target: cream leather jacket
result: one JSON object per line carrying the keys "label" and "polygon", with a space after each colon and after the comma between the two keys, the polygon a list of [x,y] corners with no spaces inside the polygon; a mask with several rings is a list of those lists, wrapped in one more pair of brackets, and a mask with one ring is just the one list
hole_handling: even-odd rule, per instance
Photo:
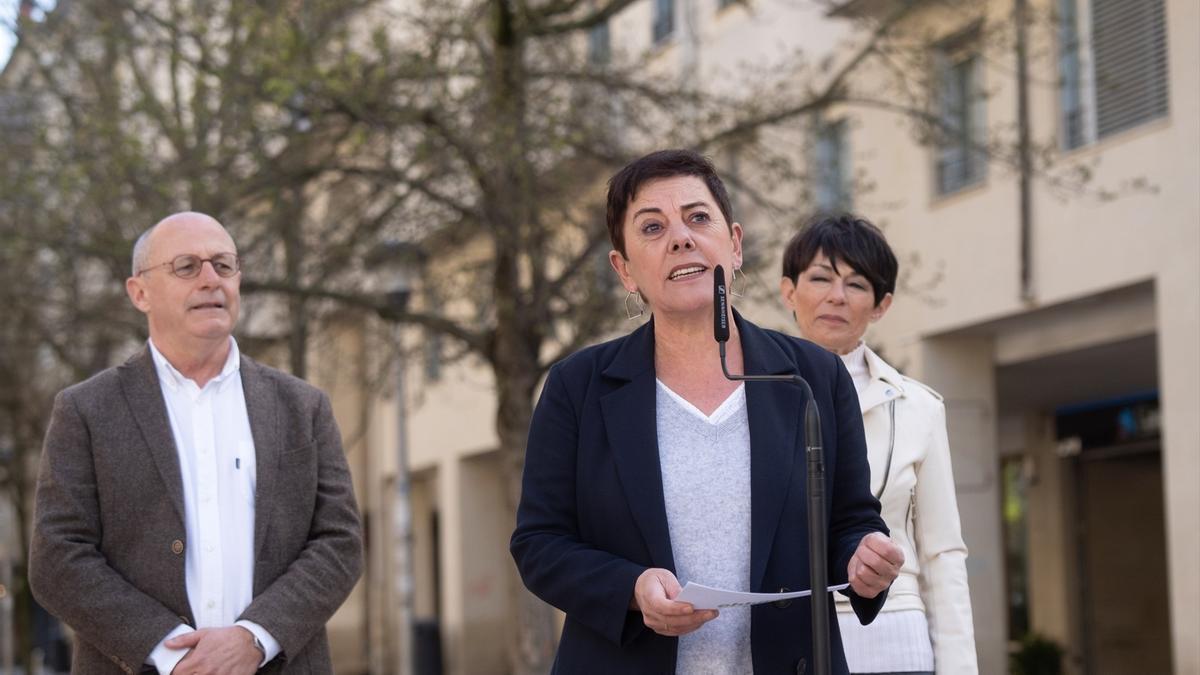
{"label": "cream leather jacket", "polygon": [[[921,383],[902,375],[868,348],[865,352],[871,380],[860,396],[872,476],[871,491],[880,499],[883,517],[895,542],[904,550],[905,562],[891,588],[882,612],[917,609],[926,612],[937,672],[957,675],[978,673],[965,560],[968,553],[962,538],[946,430],[945,411],[941,396]],[[838,612],[852,612],[847,598],[836,593]]]}

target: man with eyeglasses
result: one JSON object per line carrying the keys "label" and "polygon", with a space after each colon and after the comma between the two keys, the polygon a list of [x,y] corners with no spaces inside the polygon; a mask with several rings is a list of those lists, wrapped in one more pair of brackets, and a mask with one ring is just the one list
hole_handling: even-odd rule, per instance
{"label": "man with eyeglasses", "polygon": [[141,235],[133,249],[133,274],[125,283],[131,302],[148,317],[149,339],[146,347],[124,364],[64,390],[56,398],[39,471],[29,576],[37,600],[76,631],[72,673],[175,673],[333,672],[324,626],[358,580],[362,566],[361,531],[349,472],[328,398],[313,386],[242,356],[232,335],[239,313],[240,262],[233,239],[214,218],[187,211],[169,216]]}

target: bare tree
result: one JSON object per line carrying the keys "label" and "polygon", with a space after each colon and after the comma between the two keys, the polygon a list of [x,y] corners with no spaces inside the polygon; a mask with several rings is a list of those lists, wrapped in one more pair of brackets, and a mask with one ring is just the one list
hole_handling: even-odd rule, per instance
{"label": "bare tree", "polygon": [[[292,371],[303,376],[310,325],[330,309],[352,307],[444,336],[492,368],[497,390],[496,430],[514,502],[535,390],[546,367],[609,328],[616,302],[604,271],[608,237],[599,219],[602,179],[629,158],[665,143],[717,151],[736,145],[778,172],[788,165],[763,144],[754,150],[757,129],[787,123],[836,100],[858,57],[836,72],[815,72],[807,85],[782,87],[764,77],[748,81],[752,88],[728,96],[662,75],[643,57],[613,53],[601,59],[586,49],[588,33],[630,5],[633,0],[528,2],[495,0],[396,9],[370,0],[246,3],[182,0],[100,0],[66,6],[23,34],[25,54],[7,84],[31,97],[40,112],[29,130],[27,160],[11,166],[0,190],[30,209],[9,212],[4,232],[35,260],[46,253],[66,267],[44,277],[56,297],[72,287],[71,314],[24,302],[34,319],[13,329],[31,350],[53,349],[51,365],[67,375],[53,386],[106,365],[122,335],[140,336],[136,321],[112,293],[95,298],[93,288],[119,288],[131,239],[162,214],[185,207],[205,211],[230,224],[244,246],[246,293],[283,300]],[[429,305],[397,306],[369,283],[363,261],[380,246],[398,240],[422,252],[424,297],[450,297],[471,288],[469,300],[445,311]],[[522,591],[515,672],[545,672],[553,656],[553,617],[546,607]],[[28,457],[44,423],[47,390],[33,410],[14,413],[28,431],[21,455]],[[93,333],[109,352],[79,344]],[[117,316],[124,333],[100,319]]]}
{"label": "bare tree", "polygon": [[[246,261],[243,289],[264,311],[283,318],[260,340],[288,345],[292,372],[304,376],[311,330],[336,311],[356,310],[444,337],[451,353],[481,359],[494,374],[497,398],[495,424],[514,507],[535,391],[548,366],[611,328],[619,304],[606,272],[607,233],[601,221],[603,179],[631,158],[663,145],[694,147],[718,157],[736,151],[751,178],[730,177],[740,194],[795,221],[795,199],[777,200],[777,185],[801,185],[810,177],[795,155],[771,143],[779,130],[803,132],[812,115],[837,104],[887,109],[907,119],[921,142],[937,145],[959,130],[931,109],[927,39],[895,30],[917,3],[895,3],[892,10],[864,19],[855,46],[836,61],[815,64],[798,59],[765,71],[742,73],[738,91],[722,92],[665,73],[653,56],[603,48],[601,28],[635,0],[465,0],[455,3],[388,3],[381,0],[270,0],[254,3],[190,0],[98,0],[65,5],[40,24],[23,26],[22,43],[0,86],[36,108],[0,180],[0,242],[4,243],[3,296],[22,320],[0,328],[1,437],[17,450],[2,484],[22,503],[25,475],[13,468],[36,452],[51,392],[59,385],[108,365],[116,345],[143,330],[118,295],[132,238],[164,214],[184,207],[209,212],[233,229]],[[553,616],[546,606],[522,591],[514,673],[547,672],[553,655]],[[422,279],[418,297],[459,299],[454,303],[393,302],[374,280],[370,261],[397,244]],[[1012,135],[1002,130],[977,148],[992,160],[1019,166],[1035,148],[1014,159]],[[856,88],[853,76],[867,64],[892,76],[883,90]],[[977,11],[983,3],[952,3],[959,12]]]}

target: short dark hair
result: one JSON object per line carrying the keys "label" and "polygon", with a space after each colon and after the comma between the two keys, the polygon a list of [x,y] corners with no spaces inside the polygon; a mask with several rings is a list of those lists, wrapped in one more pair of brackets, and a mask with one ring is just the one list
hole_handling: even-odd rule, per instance
{"label": "short dark hair", "polygon": [[782,271],[783,276],[795,282],[818,253],[823,253],[830,260],[836,272],[839,260],[844,261],[872,284],[876,307],[888,293],[894,292],[898,271],[898,262],[882,231],[867,220],[850,214],[817,216],[804,225],[790,241],[784,251]]}
{"label": "short dark hair", "polygon": [[622,256],[626,255],[623,227],[628,205],[647,181],[678,176],[694,176],[702,179],[715,200],[731,233],[733,220],[730,200],[726,189],[710,160],[692,150],[670,149],[653,152],[632,162],[613,175],[608,182],[607,209],[607,225],[612,245]]}

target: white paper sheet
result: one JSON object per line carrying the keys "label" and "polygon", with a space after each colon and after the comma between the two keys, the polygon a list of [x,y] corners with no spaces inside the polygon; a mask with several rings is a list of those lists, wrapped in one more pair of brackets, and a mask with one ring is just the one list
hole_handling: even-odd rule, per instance
{"label": "white paper sheet", "polygon": [[[692,604],[695,609],[715,609],[729,607],[746,606],[810,596],[812,590],[782,593],[756,593],[732,591],[714,588],[689,581],[675,600]],[[847,588],[850,584],[841,584],[828,587],[828,591],[831,592]]]}

